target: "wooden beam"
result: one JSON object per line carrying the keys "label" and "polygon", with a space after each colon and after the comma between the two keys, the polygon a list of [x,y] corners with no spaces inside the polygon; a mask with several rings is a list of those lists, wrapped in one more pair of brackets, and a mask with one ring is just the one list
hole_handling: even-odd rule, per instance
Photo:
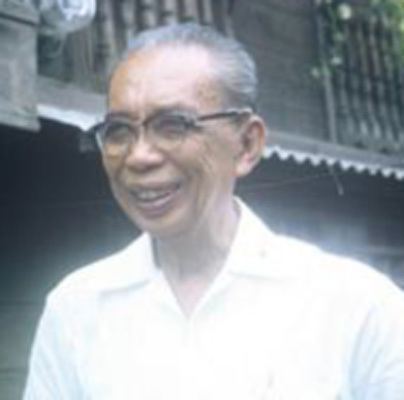
{"label": "wooden beam", "polygon": [[83,130],[87,130],[92,125],[102,119],[106,109],[106,95],[92,92],[84,90],[70,83],[66,83],[52,79],[43,77],[39,77],[37,82],[38,90],[38,113],[40,117],[46,118],[58,121],[78,127]]}

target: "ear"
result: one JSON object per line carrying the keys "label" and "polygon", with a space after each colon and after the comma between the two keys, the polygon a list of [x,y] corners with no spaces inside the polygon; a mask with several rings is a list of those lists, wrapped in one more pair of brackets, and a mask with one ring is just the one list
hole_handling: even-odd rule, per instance
{"label": "ear", "polygon": [[245,125],[240,137],[240,144],[241,148],[236,161],[236,177],[242,177],[248,175],[259,162],[265,147],[266,141],[266,126],[263,120],[257,115],[252,115]]}

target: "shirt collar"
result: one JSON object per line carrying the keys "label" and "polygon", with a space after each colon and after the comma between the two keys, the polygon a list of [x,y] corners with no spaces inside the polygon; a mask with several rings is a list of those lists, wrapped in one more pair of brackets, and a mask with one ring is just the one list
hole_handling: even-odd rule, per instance
{"label": "shirt collar", "polygon": [[102,289],[109,290],[121,289],[127,287],[140,285],[149,281],[160,272],[154,262],[153,255],[153,247],[151,237],[145,233],[123,250],[104,260],[107,264],[103,270],[103,274]]}
{"label": "shirt collar", "polygon": [[240,220],[236,235],[232,245],[224,268],[231,273],[239,275],[261,278],[278,279],[288,279],[297,277],[300,271],[296,267],[296,263],[291,262],[290,250],[287,245],[293,243],[292,239],[281,237],[271,231],[257,215],[243,202],[239,199],[236,199],[240,209]]}
{"label": "shirt collar", "polygon": [[[240,212],[240,218],[236,234],[225,263],[223,272],[233,274],[260,278],[287,279],[295,277],[297,272],[296,267],[286,255],[291,250],[287,248],[287,244],[271,231],[265,225],[240,199],[236,199]],[[134,242],[121,252],[109,258],[112,265],[104,281],[105,289],[110,290],[143,284],[154,278],[160,271],[154,262],[152,238],[145,232]],[[289,262],[284,262],[287,257]]]}

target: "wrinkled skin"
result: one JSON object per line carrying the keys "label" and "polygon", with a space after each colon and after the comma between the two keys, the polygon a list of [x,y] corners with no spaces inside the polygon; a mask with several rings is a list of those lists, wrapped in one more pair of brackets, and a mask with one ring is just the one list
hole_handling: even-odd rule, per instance
{"label": "wrinkled skin", "polygon": [[[102,157],[116,199],[130,218],[138,227],[158,238],[183,237],[202,231],[208,234],[219,234],[236,221],[233,192],[237,178],[247,174],[256,163],[263,145],[264,128],[259,118],[251,118],[241,127],[228,120],[209,121],[201,132],[197,131],[173,151],[165,151],[148,143],[147,134],[142,134],[139,141],[123,157]],[[124,112],[135,120],[141,120],[162,109],[172,108],[188,110],[201,114],[216,112],[223,109],[220,93],[214,72],[214,60],[207,51],[201,48],[188,46],[152,49],[135,54],[119,65],[111,79],[109,94],[109,112]],[[138,198],[141,191],[161,194],[165,199],[155,202],[143,202]],[[253,155],[249,136],[257,136]]]}

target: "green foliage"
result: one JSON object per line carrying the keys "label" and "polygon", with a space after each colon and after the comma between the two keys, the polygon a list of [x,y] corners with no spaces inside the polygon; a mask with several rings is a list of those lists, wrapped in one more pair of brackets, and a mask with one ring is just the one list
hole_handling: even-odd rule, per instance
{"label": "green foliage", "polygon": [[404,0],[370,0],[370,7],[371,11],[375,12],[380,11],[384,11],[388,16],[392,24],[392,27],[396,32],[398,34],[402,56],[404,57]]}
{"label": "green foliage", "polygon": [[342,24],[356,17],[373,20],[379,15],[385,15],[390,27],[398,38],[398,46],[404,61],[404,0],[367,0],[366,2],[353,4],[351,0],[316,0],[316,5],[328,16],[328,27],[332,37],[333,46],[328,49],[328,53],[318,66],[312,69],[312,75],[316,78],[323,77],[331,74],[333,69],[337,68],[342,62],[342,56],[343,48],[347,39],[343,33]]}

